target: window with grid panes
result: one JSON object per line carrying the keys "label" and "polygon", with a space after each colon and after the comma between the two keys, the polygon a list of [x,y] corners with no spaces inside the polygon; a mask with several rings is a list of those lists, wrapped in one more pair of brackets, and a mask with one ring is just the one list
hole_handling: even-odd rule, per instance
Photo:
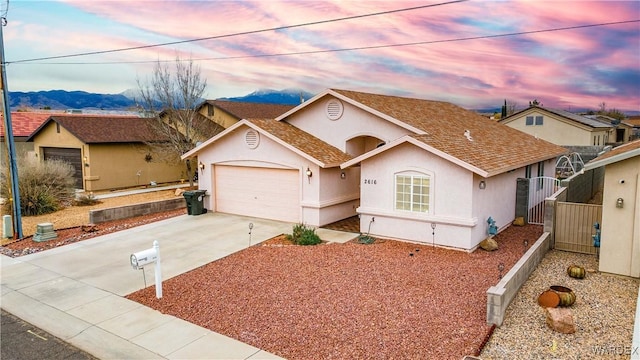
{"label": "window with grid panes", "polygon": [[398,174],[396,177],[396,201],[395,206],[396,210],[429,213],[430,207],[430,193],[431,177],[427,175]]}

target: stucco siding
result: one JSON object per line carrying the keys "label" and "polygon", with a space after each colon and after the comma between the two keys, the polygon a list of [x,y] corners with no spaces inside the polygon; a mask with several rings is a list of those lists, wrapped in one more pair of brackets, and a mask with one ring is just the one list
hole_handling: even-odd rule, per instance
{"label": "stucco siding", "polygon": [[347,149],[347,141],[358,136],[370,136],[378,138],[385,142],[388,142],[410,133],[409,131],[349,104],[343,101],[343,114],[338,120],[331,120],[327,117],[326,110],[327,102],[335,97],[327,96],[326,98],[312,104],[303,110],[293,114],[284,120],[306,132],[312,134],[339,149],[345,152],[354,151],[354,149]]}
{"label": "stucco siding", "polygon": [[[414,146],[409,144],[404,144],[363,161],[361,173],[361,206],[358,211],[364,215],[361,224],[361,231],[367,232],[371,216],[377,218],[371,225],[371,234],[414,241],[432,242],[431,223],[436,223],[436,244],[466,249],[471,247],[470,237],[471,229],[478,224],[472,213],[472,194],[473,176],[471,172]],[[429,214],[395,210],[395,173],[408,172],[431,175],[432,199]]]}
{"label": "stucco siding", "polygon": [[[86,190],[92,191],[130,187],[141,185],[149,185],[152,181],[158,183],[174,182],[185,178],[186,167],[177,156],[166,155],[154,151],[144,144],[93,144],[87,146],[86,156],[89,166],[85,166],[85,182]],[[146,157],[147,153],[151,156],[148,162]]]}
{"label": "stucco siding", "polygon": [[[605,166],[605,173],[603,197],[603,207],[601,235],[600,263],[599,267],[600,271],[635,277],[640,277],[640,155],[632,158]],[[616,203],[619,198],[623,200],[623,208],[616,207]]]}
{"label": "stucco siding", "polygon": [[[592,145],[592,135],[591,131],[584,128],[576,126],[543,112],[535,111],[528,113],[524,113],[519,117],[506,123],[506,125],[526,133],[540,138],[558,145],[578,145],[583,146]],[[526,125],[526,116],[543,116],[543,125]],[[607,134],[604,130],[602,135]]]}

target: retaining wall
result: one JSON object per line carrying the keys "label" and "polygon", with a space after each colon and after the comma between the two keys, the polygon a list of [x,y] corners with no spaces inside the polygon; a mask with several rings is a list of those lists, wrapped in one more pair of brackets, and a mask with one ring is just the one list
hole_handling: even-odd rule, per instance
{"label": "retaining wall", "polygon": [[172,210],[180,209],[186,207],[186,200],[182,197],[173,199],[156,201],[118,207],[93,210],[89,210],[89,223],[96,224],[109,221],[145,215]]}
{"label": "retaining wall", "polygon": [[500,281],[497,285],[490,287],[487,291],[487,323],[500,326],[504,320],[506,309],[517,293],[520,288],[527,280],[550,248],[550,232],[544,232],[540,237],[528,250],[523,256]]}

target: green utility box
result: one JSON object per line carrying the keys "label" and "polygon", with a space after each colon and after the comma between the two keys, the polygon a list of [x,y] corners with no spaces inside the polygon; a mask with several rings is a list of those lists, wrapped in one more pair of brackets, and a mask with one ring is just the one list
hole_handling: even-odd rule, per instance
{"label": "green utility box", "polygon": [[186,201],[188,215],[200,215],[205,213],[208,211],[204,207],[203,201],[206,191],[207,190],[197,190],[193,191],[184,191],[183,195]]}

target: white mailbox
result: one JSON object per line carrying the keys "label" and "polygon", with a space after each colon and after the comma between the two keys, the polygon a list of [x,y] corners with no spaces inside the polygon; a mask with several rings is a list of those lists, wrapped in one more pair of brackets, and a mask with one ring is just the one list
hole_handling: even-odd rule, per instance
{"label": "white mailbox", "polygon": [[158,254],[155,248],[150,248],[145,250],[131,254],[130,259],[131,264],[134,270],[138,270],[142,268],[146,265],[151,264],[157,261]]}

